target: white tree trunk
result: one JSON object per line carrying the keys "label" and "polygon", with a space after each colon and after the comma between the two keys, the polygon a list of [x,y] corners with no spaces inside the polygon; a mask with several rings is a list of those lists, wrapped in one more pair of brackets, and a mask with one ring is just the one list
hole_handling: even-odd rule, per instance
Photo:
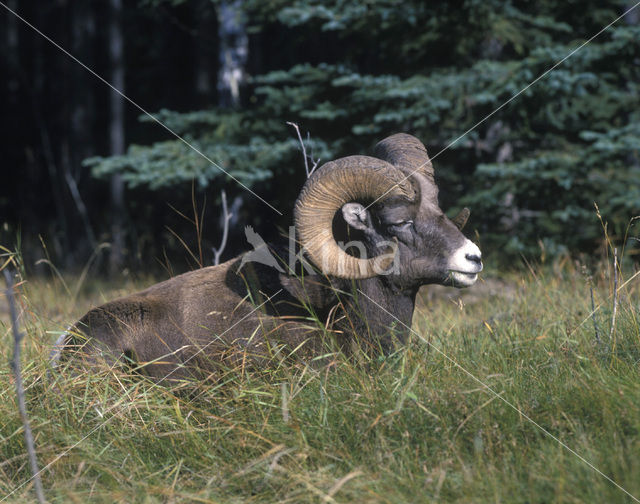
{"label": "white tree trunk", "polygon": [[218,87],[219,105],[224,107],[237,106],[240,101],[240,89],[245,77],[245,68],[248,56],[248,38],[244,13],[241,8],[241,0],[225,0],[220,2],[218,10],[219,32],[219,62]]}

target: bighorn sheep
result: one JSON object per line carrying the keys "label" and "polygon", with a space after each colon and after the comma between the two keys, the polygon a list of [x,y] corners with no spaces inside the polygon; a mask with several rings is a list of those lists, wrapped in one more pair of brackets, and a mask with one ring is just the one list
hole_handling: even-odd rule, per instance
{"label": "bighorn sheep", "polygon": [[[439,208],[433,167],[423,144],[413,136],[396,133],[377,144],[374,157],[353,155],[324,164],[307,180],[295,204],[295,229],[300,247],[320,274],[291,274],[252,261],[242,265],[242,256],[219,265],[191,271],[88,311],[56,344],[64,353],[86,334],[82,353],[87,359],[106,358],[109,362],[125,355],[155,380],[184,377],[198,370],[211,370],[213,362],[228,359],[260,358],[306,349],[318,351],[321,331],[310,315],[318,318],[341,343],[360,338],[386,350],[394,337],[402,341],[411,323],[416,295],[421,285],[432,283],[465,287],[474,284],[482,267],[480,249],[460,233],[470,213],[466,210],[450,221]],[[360,245],[359,257],[339,245],[340,237]]]}

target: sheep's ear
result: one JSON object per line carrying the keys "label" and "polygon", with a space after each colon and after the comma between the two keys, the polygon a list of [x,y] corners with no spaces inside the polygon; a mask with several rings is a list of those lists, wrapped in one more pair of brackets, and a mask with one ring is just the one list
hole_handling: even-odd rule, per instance
{"label": "sheep's ear", "polygon": [[452,219],[452,221],[456,226],[459,230],[462,230],[466,224],[470,215],[470,211],[469,209],[465,207]]}
{"label": "sheep's ear", "polygon": [[362,205],[358,203],[347,203],[342,206],[342,211],[343,217],[346,223],[353,228],[362,231],[370,229],[372,224],[370,215],[367,209]]}

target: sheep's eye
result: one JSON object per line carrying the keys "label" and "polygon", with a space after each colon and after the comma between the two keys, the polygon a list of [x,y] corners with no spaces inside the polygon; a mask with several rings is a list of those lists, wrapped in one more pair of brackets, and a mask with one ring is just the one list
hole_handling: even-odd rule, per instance
{"label": "sheep's eye", "polygon": [[390,224],[390,227],[395,229],[398,230],[406,230],[412,226],[413,224],[413,220],[404,220],[402,221],[398,221],[400,222]]}

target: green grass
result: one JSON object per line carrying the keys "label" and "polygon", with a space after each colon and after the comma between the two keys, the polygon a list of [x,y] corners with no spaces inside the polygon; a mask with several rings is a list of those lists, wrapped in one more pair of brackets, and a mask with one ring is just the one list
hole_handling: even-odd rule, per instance
{"label": "green grass", "polygon": [[[24,340],[23,369],[28,398],[27,404],[41,468],[46,497],[51,502],[479,502],[532,503],[633,502],[630,497],[522,416],[528,416],[632,494],[640,498],[640,275],[622,287],[613,339],[608,339],[613,307],[611,273],[604,265],[593,281],[601,343],[595,341],[588,282],[573,263],[566,261],[542,268],[503,275],[489,271],[485,281],[455,298],[453,290],[423,291],[413,325],[419,336],[389,357],[357,362],[338,355],[330,367],[290,364],[263,370],[230,369],[216,385],[203,385],[190,395],[109,370],[59,377],[55,388],[46,383],[47,355],[56,334],[91,306],[141,286],[127,281],[116,290],[106,285],[84,285],[74,302],[59,280],[26,282],[22,288],[22,326],[29,336]],[[12,379],[7,365],[0,370],[0,497],[18,488],[5,502],[35,501],[31,485],[21,486],[30,476]],[[6,313],[1,311],[0,360],[7,362],[12,346]],[[514,410],[438,352],[436,348],[521,411]]]}

